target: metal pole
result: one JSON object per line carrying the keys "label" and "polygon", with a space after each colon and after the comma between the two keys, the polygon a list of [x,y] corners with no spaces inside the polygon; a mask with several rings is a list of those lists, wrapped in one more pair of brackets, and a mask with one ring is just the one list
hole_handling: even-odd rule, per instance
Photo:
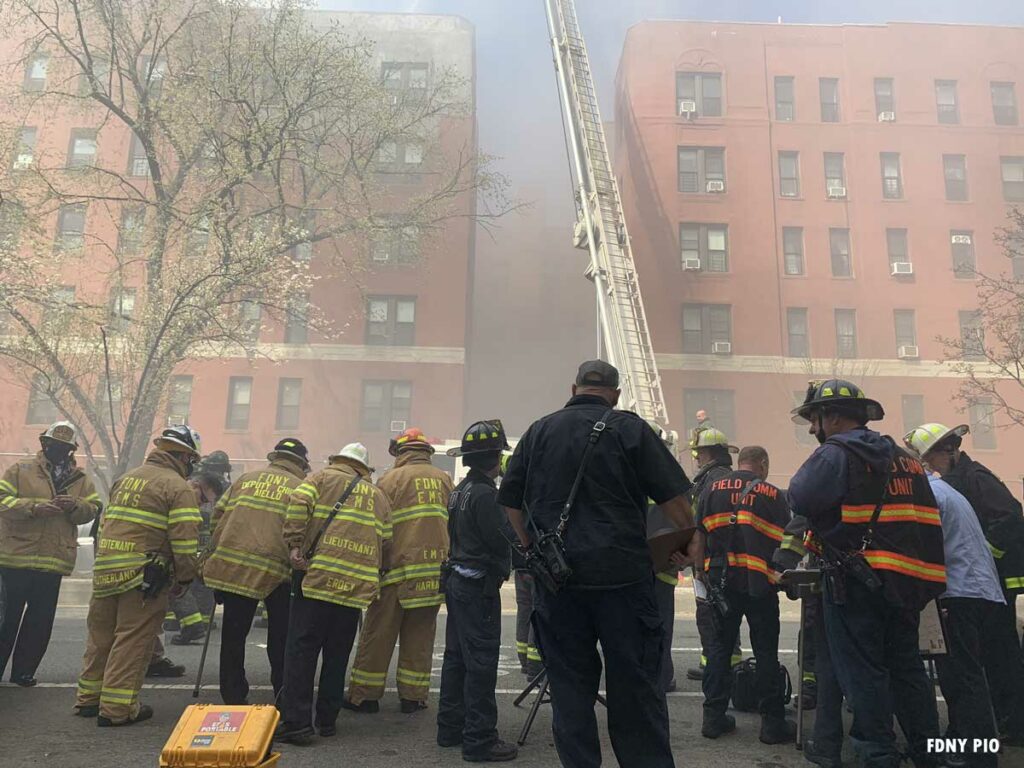
{"label": "metal pole", "polygon": [[805,633],[806,605],[806,597],[801,594],[800,603],[800,628],[798,634],[798,675],[797,698],[797,716],[796,749],[801,752],[803,748],[804,713],[803,702],[804,672]]}
{"label": "metal pole", "polygon": [[204,642],[197,674],[196,683],[191,697],[198,698],[200,693],[201,683],[209,646],[212,625],[217,606],[215,602],[208,621],[206,629],[206,635]]}

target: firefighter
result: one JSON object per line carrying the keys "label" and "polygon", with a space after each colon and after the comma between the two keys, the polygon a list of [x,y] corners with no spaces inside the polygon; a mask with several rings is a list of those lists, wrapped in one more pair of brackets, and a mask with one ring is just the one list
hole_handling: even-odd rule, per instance
{"label": "firefighter", "polygon": [[1021,663],[1016,620],[1016,597],[1024,588],[1024,522],[1021,505],[1002,481],[983,465],[972,459],[961,448],[963,435],[969,432],[967,424],[950,428],[938,423],[929,423],[915,429],[906,436],[934,471],[938,472],[944,481],[965,497],[975,511],[996,563],[1006,603],[996,609],[991,628],[982,638],[985,657],[997,665],[989,674],[994,708],[1006,743],[1017,745],[1024,744],[1024,668]]}
{"label": "firefighter", "polygon": [[854,748],[867,768],[895,768],[900,760],[891,719],[898,709],[913,761],[919,766],[936,765],[937,759],[927,753],[927,739],[938,737],[938,719],[934,694],[919,653],[918,634],[921,609],[945,590],[943,542],[938,509],[923,466],[890,438],[867,428],[867,422],[884,418],[883,408],[849,381],[833,379],[809,384],[804,402],[793,411],[794,421],[810,424],[809,431],[821,444],[794,475],[788,491],[793,513],[806,517],[821,546],[827,570],[823,598],[824,622],[835,672],[853,712]]}
{"label": "firefighter", "polygon": [[101,503],[92,483],[76,465],[74,454],[77,447],[76,430],[69,422],[61,421],[53,424],[40,435],[41,449],[34,458],[21,460],[8,468],[0,482],[0,567],[7,604],[4,618],[0,622],[0,677],[13,651],[10,681],[25,688],[36,685],[35,673],[47,649],[52,631],[62,577],[71,574],[75,564],[77,544],[77,526],[91,522],[98,515]]}
{"label": "firefighter", "polygon": [[[516,604],[516,650],[521,672],[531,681],[545,669],[536,638],[536,633],[532,620],[534,605],[535,580],[518,548],[512,548],[512,565]],[[510,453],[502,453],[499,474],[504,475],[511,457]],[[513,534],[509,539],[515,539]]]}
{"label": "firefighter", "polygon": [[391,510],[391,543],[379,598],[368,607],[361,630],[357,653],[352,669],[346,708],[362,712],[377,712],[395,643],[399,641],[399,659],[396,673],[401,712],[407,714],[425,709],[431,673],[437,614],[443,599],[439,590],[440,565],[447,555],[449,545],[447,504],[453,485],[448,474],[431,463],[434,448],[420,429],[410,428],[392,440],[389,451],[396,459],[394,466],[380,478],[378,486],[388,499]]}
{"label": "firefighter", "polygon": [[315,722],[321,738],[336,735],[336,720],[343,703],[346,668],[362,611],[379,596],[381,567],[388,559],[384,550],[390,526],[390,506],[386,496],[372,483],[368,450],[360,443],[349,444],[328,458],[328,467],[311,475],[292,494],[283,531],[291,565],[294,570],[289,632],[286,647],[284,673],[285,684],[281,697],[282,718],[274,739],[299,744],[308,743],[313,735],[314,707],[313,690],[318,658],[323,656],[315,708]]}
{"label": "firefighter", "polygon": [[279,441],[267,456],[268,466],[242,475],[218,501],[212,516],[213,533],[210,554],[203,566],[202,573],[205,584],[215,590],[216,599],[223,605],[223,629],[220,652],[220,692],[225,705],[246,705],[249,687],[245,671],[245,645],[257,607],[262,602],[266,607],[269,621],[266,650],[271,669],[271,679],[276,699],[282,687],[290,601],[290,569],[288,553],[283,536],[283,525],[292,491],[299,486],[309,469],[308,450],[299,439],[286,438]]}
{"label": "firefighter", "polygon": [[186,480],[200,456],[200,436],[186,424],[167,428],[154,440],[155,450],[151,451],[144,464],[124,474],[112,487],[109,507],[104,511],[93,578],[93,591],[87,619],[88,636],[75,708],[80,717],[98,717],[98,726],[125,726],[151,718],[154,712],[149,705],[140,705],[138,698],[153,646],[153,639],[167,608],[169,591],[180,595],[196,575],[199,525],[201,521],[195,493]]}
{"label": "firefighter", "polygon": [[437,725],[437,744],[443,747],[461,746],[464,760],[472,762],[495,762],[514,760],[518,753],[517,747],[500,739],[496,728],[498,715],[495,694],[500,647],[501,619],[500,585],[509,577],[511,566],[510,545],[505,533],[507,518],[497,503],[495,481],[501,470],[501,452],[509,447],[500,420],[479,421],[468,427],[458,447],[448,451],[448,455],[460,458],[469,471],[450,496],[448,507],[448,526],[451,550],[444,574],[447,620]]}
{"label": "firefighter", "polygon": [[[732,470],[732,455],[738,453],[738,447],[729,444],[728,437],[721,431],[708,425],[706,417],[701,423],[706,426],[698,426],[691,435],[690,447],[697,461],[698,470],[693,479],[693,486],[689,494],[689,499],[695,514],[699,514],[702,497],[713,482],[729,474]],[[714,614],[704,599],[696,598],[696,621],[702,649],[698,667],[687,669],[687,679],[698,681],[702,679],[707,659],[706,653],[715,631]],[[733,666],[738,664],[742,659],[738,636],[730,659]]]}
{"label": "firefighter", "polygon": [[701,734],[712,739],[735,730],[735,719],[726,713],[732,690],[731,655],[743,616],[747,618],[756,665],[756,688],[761,716],[760,741],[767,744],[779,744],[795,740],[796,724],[784,717],[784,691],[780,683],[778,648],[780,629],[779,601],[774,573],[769,564],[790,515],[784,494],[768,482],[769,460],[767,452],[759,446],[749,446],[740,451],[737,470],[711,483],[704,495],[698,516],[698,524],[706,534],[706,549],[702,577],[708,588],[708,605],[715,613],[716,630],[712,636],[702,686],[705,698]]}

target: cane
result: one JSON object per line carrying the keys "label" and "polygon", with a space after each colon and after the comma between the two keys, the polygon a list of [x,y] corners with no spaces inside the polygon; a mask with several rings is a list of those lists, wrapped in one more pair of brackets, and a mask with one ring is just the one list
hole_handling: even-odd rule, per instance
{"label": "cane", "polygon": [[200,692],[202,679],[209,646],[211,630],[217,606],[215,602],[207,624],[206,633],[197,674],[196,683],[192,695],[193,698],[198,698]]}

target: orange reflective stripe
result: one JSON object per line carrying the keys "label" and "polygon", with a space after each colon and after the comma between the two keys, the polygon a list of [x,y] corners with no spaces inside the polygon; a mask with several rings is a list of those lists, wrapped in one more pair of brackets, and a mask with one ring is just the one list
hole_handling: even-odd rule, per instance
{"label": "orange reflective stripe", "polygon": [[927,581],[939,583],[945,583],[945,570],[944,565],[925,562],[921,560],[885,550],[866,550],[863,554],[871,566],[882,570],[887,570]]}
{"label": "orange reflective stripe", "polygon": [[[878,523],[892,523],[911,522],[937,526],[941,525],[939,511],[933,507],[911,504],[896,503],[883,506],[879,518]],[[842,505],[842,522],[848,524],[869,524],[874,513],[875,505]]]}
{"label": "orange reflective stripe", "polygon": [[[776,576],[774,571],[764,559],[745,553],[728,553],[728,566],[744,568],[761,573],[767,577],[772,583],[776,583]],[[704,565],[704,570],[707,571],[710,566],[710,558],[705,558]]]}
{"label": "orange reflective stripe", "polygon": [[[782,541],[784,532],[782,528],[771,523],[746,510],[741,510],[737,515],[737,523],[741,525],[748,525],[776,541]],[[709,532],[727,526],[731,524],[731,513],[719,513],[704,518],[703,523],[705,530]]]}

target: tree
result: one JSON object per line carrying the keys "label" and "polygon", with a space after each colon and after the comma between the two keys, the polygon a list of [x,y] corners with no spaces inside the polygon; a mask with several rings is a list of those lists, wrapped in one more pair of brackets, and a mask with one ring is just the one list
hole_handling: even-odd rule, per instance
{"label": "tree", "polygon": [[[503,181],[471,147],[423,154],[434,159],[411,193],[398,193],[378,176],[397,146],[438,146],[443,118],[469,114],[466,82],[455,72],[440,72],[415,95],[388,90],[371,44],[336,25],[315,26],[305,4],[291,0],[256,4],[242,0],[9,0],[5,20],[23,42],[2,97],[9,116],[3,130],[12,170],[0,181],[0,307],[11,317],[0,344],[7,374],[56,406],[60,413],[83,428],[84,451],[102,470],[102,485],[142,458],[176,366],[189,357],[268,354],[257,342],[263,319],[299,318],[324,335],[339,331],[305,299],[314,281],[360,271],[368,243],[436,230],[461,213],[456,203],[471,194],[483,203],[472,216],[485,222],[507,211]],[[91,128],[72,135],[69,151],[38,143],[22,127],[70,116]],[[330,255],[314,271],[307,260],[313,242]],[[127,164],[116,152],[129,147]]]}
{"label": "tree", "polygon": [[[985,409],[985,416],[991,415],[993,426],[1024,425],[1024,282],[1016,268],[996,275],[977,273],[978,309],[961,317],[961,335],[957,338],[939,338],[945,347],[947,360],[952,370],[963,377],[957,395],[964,407],[977,406]],[[1024,264],[1024,211],[1015,207],[1010,213],[1008,225],[997,232],[996,241],[1014,265]]]}

